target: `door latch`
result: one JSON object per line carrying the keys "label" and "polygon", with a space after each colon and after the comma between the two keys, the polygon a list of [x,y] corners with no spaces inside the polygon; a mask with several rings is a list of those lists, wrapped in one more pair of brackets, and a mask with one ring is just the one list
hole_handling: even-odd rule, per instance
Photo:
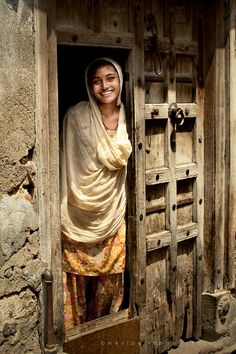
{"label": "door latch", "polygon": [[176,144],[176,127],[182,125],[184,122],[184,114],[183,110],[179,107],[178,108],[177,103],[171,103],[168,110],[168,114],[173,126],[173,130],[170,137],[171,143],[172,148],[175,150]]}

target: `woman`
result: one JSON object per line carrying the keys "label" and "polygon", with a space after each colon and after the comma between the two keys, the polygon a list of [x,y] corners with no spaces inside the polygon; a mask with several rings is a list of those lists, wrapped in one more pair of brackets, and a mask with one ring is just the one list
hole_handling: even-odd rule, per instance
{"label": "woman", "polygon": [[80,323],[118,311],[121,306],[123,298],[123,277],[125,265],[125,226],[126,190],[126,178],[127,162],[131,152],[131,145],[126,131],[125,112],[121,99],[121,92],[123,80],[121,68],[114,60],[107,58],[94,60],[86,70],[85,77],[88,97],[88,101],[79,103],[69,109],[64,120],[63,131],[63,146],[61,166],[61,211],[62,233],[62,256],[63,266],[65,328],[68,329]]}

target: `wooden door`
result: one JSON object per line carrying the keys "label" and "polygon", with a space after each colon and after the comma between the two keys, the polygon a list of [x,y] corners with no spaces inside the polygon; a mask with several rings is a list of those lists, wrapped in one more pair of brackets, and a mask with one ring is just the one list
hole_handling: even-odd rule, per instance
{"label": "wooden door", "polygon": [[[129,128],[133,146],[133,151],[130,165],[128,230],[127,245],[130,280],[129,293],[129,303],[125,309],[117,314],[92,321],[64,333],[64,350],[69,353],[86,353],[90,344],[90,353],[130,352],[139,353],[161,353],[178,344],[181,337],[199,337],[201,332],[200,313],[200,299],[202,288],[202,265],[203,213],[203,117],[202,68],[202,23],[200,1],[174,0],[101,0],[87,1],[83,0],[71,1],[53,0],[48,51],[51,81],[54,86],[57,81],[57,45],[86,47],[87,54],[95,48],[108,56],[111,48],[126,53],[123,61],[127,75],[126,88]],[[52,264],[54,279],[54,301],[55,311],[54,320],[58,341],[63,342],[63,309],[57,295],[61,287],[61,280],[58,275],[61,264],[60,257],[53,257]],[[55,89],[48,99],[52,117],[56,115],[55,107],[58,103]],[[52,237],[52,250],[60,250],[60,236],[58,232],[58,238]],[[177,121],[170,117],[171,107],[177,110]],[[82,64],[78,57],[78,67]],[[55,126],[51,123],[52,131]]]}
{"label": "wooden door", "polygon": [[[144,61],[145,83],[145,117],[146,161],[145,165],[146,181],[146,239],[147,245],[146,268],[146,314],[145,325],[146,349],[148,353],[163,352],[173,345],[178,345],[180,338],[198,337],[201,331],[200,316],[200,299],[202,288],[202,254],[203,220],[203,106],[201,68],[202,54],[200,4],[196,2],[184,0],[162,1],[144,1]],[[174,119],[174,112],[171,108],[177,109],[177,120]]]}

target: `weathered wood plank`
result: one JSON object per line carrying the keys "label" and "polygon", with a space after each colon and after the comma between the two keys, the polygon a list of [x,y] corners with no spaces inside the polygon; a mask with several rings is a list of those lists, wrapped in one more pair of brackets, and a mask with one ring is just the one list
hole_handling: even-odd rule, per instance
{"label": "weathered wood plank", "polygon": [[[208,275],[204,277],[204,287],[207,291],[214,292],[214,277],[213,273],[214,265],[214,257],[213,236],[215,233],[215,226],[214,219],[215,211],[213,206],[214,204],[214,190],[213,186],[215,186],[214,180],[215,156],[214,148],[215,126],[215,71],[215,61],[213,60],[215,53],[215,39],[216,31],[211,29],[216,27],[216,13],[215,15],[216,7],[212,8],[207,2],[204,11],[204,16],[209,19],[202,24],[205,35],[203,39],[204,48],[207,46],[208,50],[204,52],[205,63],[211,63],[213,64],[208,66],[206,71],[208,75],[204,75],[204,94],[202,98],[204,101],[204,138],[203,142],[204,146],[204,176],[206,185],[212,188],[205,188],[204,199],[204,212],[205,216],[204,231],[204,272]],[[209,36],[211,36],[211,41],[209,41]],[[200,91],[199,97],[203,93]]]}
{"label": "weathered wood plank", "polygon": [[[160,168],[165,165],[166,161],[165,160],[165,149],[163,149],[163,146],[165,146],[166,140],[166,136],[165,132],[166,122],[165,120],[146,120],[145,124],[146,128],[145,150],[146,154],[146,169],[155,168]],[[158,176],[155,177],[158,179]]]}
{"label": "weathered wood plank", "polygon": [[58,157],[58,142],[57,89],[56,72],[57,68],[56,57],[56,40],[54,28],[55,20],[55,1],[47,4],[43,1],[37,0],[35,5],[36,59],[37,74],[36,97],[37,101],[36,106],[37,115],[36,122],[37,169],[38,183],[39,221],[40,247],[40,256],[45,263],[48,269],[53,271],[54,275],[54,281],[53,288],[55,296],[53,297],[54,315],[54,321],[59,349],[62,349],[63,341],[63,303],[61,274],[60,231],[59,194]]}
{"label": "weathered wood plank", "polygon": [[181,193],[181,195],[178,194],[177,197],[177,206],[191,203],[193,202],[193,194],[192,192],[189,192],[185,193]]}
{"label": "weathered wood plank", "polygon": [[57,29],[69,28],[76,29],[81,29],[85,30],[93,27],[93,12],[91,0],[66,0],[68,1],[61,0],[57,0],[57,24],[56,22]]}
{"label": "weathered wood plank", "polygon": [[168,281],[167,253],[165,248],[164,248],[157,251],[149,252],[147,256],[147,285],[148,289],[147,304],[147,315],[148,319],[147,324],[148,347],[146,353],[160,353],[170,348],[171,344],[169,339],[172,334],[172,318],[169,308],[169,300],[166,286]]}
{"label": "weathered wood plank", "polygon": [[38,197],[39,219],[40,251],[42,259],[48,264],[51,265],[51,244],[48,240],[48,232],[50,229],[50,217],[47,206],[49,207],[50,203],[49,188],[49,162],[50,158],[49,153],[49,127],[48,104],[48,58],[47,35],[47,13],[45,5],[43,1],[37,0],[35,4],[35,36],[36,78],[36,146],[38,158],[37,163]]}
{"label": "weathered wood plank", "polygon": [[145,119],[159,119],[168,118],[168,111],[169,105],[167,104],[147,104],[146,102],[145,107]]}
{"label": "weathered wood plank", "polygon": [[178,337],[189,339],[192,337],[193,317],[193,290],[194,286],[193,273],[194,262],[193,251],[194,240],[192,239],[178,245],[178,251],[177,274],[177,305],[176,303],[177,311],[177,333]]}
{"label": "weathered wood plank", "polygon": [[151,234],[160,232],[164,230],[166,230],[165,210],[165,209],[163,210],[156,211],[151,213],[147,213],[146,218],[146,232],[147,234]]}
{"label": "weathered wood plank", "polygon": [[134,110],[134,146],[133,157],[135,160],[135,190],[139,192],[134,195],[135,205],[135,227],[134,231],[136,235],[136,246],[137,244],[135,267],[136,267],[135,282],[135,290],[133,302],[137,313],[140,317],[140,338],[142,345],[139,352],[145,354],[147,350],[146,319],[146,291],[147,287],[146,278],[146,231],[145,226],[146,222],[145,215],[145,175],[144,171],[145,161],[145,131],[144,108],[145,99],[144,92],[144,61],[143,38],[143,2],[139,0],[133,2],[135,36],[135,45],[133,53],[133,70],[134,74],[133,78]]}
{"label": "weathered wood plank", "polygon": [[58,29],[57,32],[58,44],[63,44],[80,45],[89,46],[94,45],[92,46],[111,47],[115,47],[127,49],[132,49],[134,46],[134,35],[131,33],[125,33],[119,32],[118,34],[110,33],[99,33],[84,31],[79,31],[75,29],[70,29]]}
{"label": "weathered wood plank", "polygon": [[[191,119],[189,118],[186,120],[185,118],[183,125],[179,126],[177,126],[176,137],[176,162],[177,166],[182,165],[191,164],[196,161],[195,158],[196,152],[195,154],[196,149],[195,148],[196,144],[195,137],[195,132],[194,123],[195,119]],[[188,172],[189,171],[187,171],[186,176]]]}
{"label": "weathered wood plank", "polygon": [[224,33],[220,30],[224,24],[224,22],[221,15],[223,11],[223,6],[221,3],[221,8],[217,5],[216,16],[216,39],[215,62],[215,76],[216,84],[214,108],[215,112],[215,119],[216,119],[214,128],[215,132],[215,158],[216,164],[214,167],[215,177],[215,190],[216,192],[214,196],[215,202],[215,229],[216,231],[214,239],[214,247],[215,251],[214,260],[214,290],[220,290],[224,288],[224,265],[225,259],[224,255],[225,243],[225,206],[224,208],[226,195],[225,194],[226,177],[225,172],[225,144],[226,140],[225,121],[225,113],[224,109],[225,105],[225,50],[219,50],[220,47],[224,48]]}
{"label": "weathered wood plank", "polygon": [[146,213],[159,210],[162,210],[166,208],[165,191],[166,188],[165,185],[161,185],[161,186],[156,185],[154,186],[147,186],[146,189]]}
{"label": "weathered wood plank", "polygon": [[[168,166],[170,169],[170,181],[168,185],[167,196],[167,208],[166,212],[167,220],[167,230],[170,230],[171,234],[171,241],[168,253],[168,275],[166,287],[168,292],[171,316],[171,329],[172,335],[170,342],[174,345],[178,345],[179,339],[176,334],[176,298],[177,272],[176,274],[177,266],[177,237],[176,233],[177,227],[177,207],[176,203],[177,187],[175,175],[176,161],[176,153],[171,147],[170,140],[171,142],[171,134],[173,130],[172,122],[168,118],[167,129],[167,137],[168,145],[167,156]],[[170,42],[170,47],[168,59],[168,66],[167,79],[168,87],[167,102],[170,106],[171,103],[176,102],[176,89],[175,74],[176,54],[174,40],[174,28],[173,24],[174,18],[174,14],[168,6],[168,17],[166,17],[166,26],[168,30]]]}
{"label": "weathered wood plank", "polygon": [[165,80],[165,76],[162,74],[158,74],[160,75],[149,73],[145,73],[145,82],[164,82]]}
{"label": "weathered wood plank", "polygon": [[150,252],[150,251],[165,247],[169,247],[170,246],[171,238],[171,232],[166,230],[155,234],[149,235],[148,234],[146,238],[147,242],[147,251]]}
{"label": "weathered wood plank", "polygon": [[165,167],[160,167],[162,168],[158,168],[151,170],[147,170],[146,173],[146,185],[153,185],[165,183],[169,182],[170,178],[170,172],[169,168]]}
{"label": "weathered wood plank", "polygon": [[236,33],[235,28],[236,8],[236,4],[233,2],[231,2],[230,26],[229,45],[230,49],[229,54],[229,88],[230,101],[229,114],[229,125],[227,135],[228,133],[230,137],[229,144],[229,152],[230,166],[228,182],[229,186],[229,210],[230,210],[228,223],[229,227],[228,255],[228,279],[230,288],[236,288],[236,283],[235,279],[236,277],[236,244],[235,240],[236,230],[236,178],[235,180],[236,172],[236,151],[235,147],[236,135],[236,122],[235,118],[236,114],[236,103],[234,98],[236,87],[235,69],[236,65],[235,48],[235,39]]}
{"label": "weathered wood plank", "polygon": [[179,165],[175,170],[175,175],[177,180],[187,179],[197,177],[199,173],[198,170],[198,164],[196,163],[188,163],[190,164]]}
{"label": "weathered wood plank", "polygon": [[[188,42],[181,40],[176,40],[175,43],[176,54],[185,54],[191,56],[196,56],[198,53],[198,43],[193,41]],[[157,42],[158,48],[160,52],[164,53],[168,53],[170,50],[170,42],[169,38],[159,38]],[[148,37],[145,37],[144,41],[144,45],[145,51],[152,51],[152,38]]]}
{"label": "weathered wood plank", "polygon": [[65,343],[75,339],[84,335],[84,333],[89,334],[89,333],[93,333],[102,329],[108,328],[108,327],[116,325],[127,322],[130,318],[130,314],[128,309],[126,309],[112,315],[104,316],[100,318],[84,323],[74,327],[71,329],[65,331]]}
{"label": "weathered wood plank", "polygon": [[[148,234],[146,238],[147,242],[147,251],[149,252],[153,250],[159,249],[163,247],[169,247],[171,242],[171,232],[166,230],[164,231],[149,235]],[[180,243],[187,240],[198,237],[199,231],[199,226],[195,223],[190,223],[178,227],[178,229],[176,233],[177,242]]]}
{"label": "weathered wood plank", "polygon": [[64,352],[72,354],[95,354],[99,353],[108,354],[112,353],[117,354],[123,353],[126,354],[135,354],[139,353],[139,349],[141,345],[139,338],[139,319],[135,318],[127,321],[115,324],[110,323],[107,327],[91,332],[85,333],[81,336],[77,337],[70,341],[67,341],[64,346]]}
{"label": "weathered wood plank", "polygon": [[189,240],[189,239],[197,237],[199,233],[199,228],[198,224],[194,223],[188,223],[190,224],[181,225],[183,226],[178,226],[177,235],[177,241],[178,243],[184,241]]}
{"label": "weathered wood plank", "polygon": [[51,267],[54,279],[53,286],[54,325],[56,329],[59,345],[62,346],[64,331],[64,316],[62,316],[63,310],[63,297],[62,274],[61,251],[61,236],[60,213],[59,171],[59,125],[58,102],[57,60],[57,47],[56,24],[56,0],[48,2],[47,8],[48,20],[47,26],[48,32],[48,104],[49,122],[49,144],[50,164],[49,169],[50,181],[50,202],[49,209],[51,225],[47,236],[51,243]]}
{"label": "weathered wood plank", "polygon": [[203,36],[204,32],[202,18],[203,15],[200,3],[197,10],[198,14],[198,28],[193,32],[198,33],[199,51],[199,60],[197,68],[198,70],[195,84],[196,86],[196,102],[198,106],[198,113],[196,121],[195,132],[194,137],[195,141],[194,148],[195,149],[194,156],[196,162],[197,160],[198,168],[198,176],[193,186],[194,203],[193,204],[193,222],[198,223],[198,236],[193,248],[193,257],[194,263],[193,270],[194,286],[192,291],[193,295],[193,322],[192,335],[196,338],[200,338],[202,333],[201,318],[201,298],[203,290],[204,273],[203,252],[203,248],[205,236],[204,211],[204,156],[204,147],[203,143],[204,129],[204,98],[202,84],[202,54],[204,50],[203,45]]}
{"label": "weathered wood plank", "polygon": [[185,119],[194,117],[198,117],[199,113],[199,105],[198,105],[195,103],[178,103],[178,107],[179,107],[183,110],[185,118]]}
{"label": "weathered wood plank", "polygon": [[[130,17],[131,11],[131,2],[127,0],[121,0],[117,1],[111,0],[102,0],[101,5],[101,11],[102,19],[101,32],[116,32],[119,36],[119,33],[125,32],[129,32],[133,30],[132,25],[132,21],[130,21],[131,15]],[[95,12],[95,18],[97,15]]]}
{"label": "weathered wood plank", "polygon": [[173,16],[172,20],[173,32],[173,37],[175,41],[179,39],[184,40],[187,42],[191,42],[193,39],[193,5],[192,3],[187,1],[183,1],[181,4],[176,1],[177,2],[173,2]]}

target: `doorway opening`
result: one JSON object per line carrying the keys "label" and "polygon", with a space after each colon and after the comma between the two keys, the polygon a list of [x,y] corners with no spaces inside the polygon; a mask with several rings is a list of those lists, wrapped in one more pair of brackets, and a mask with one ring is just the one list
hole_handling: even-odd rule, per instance
{"label": "doorway opening", "polygon": [[[129,51],[124,49],[79,46],[63,45],[58,45],[57,51],[58,65],[58,89],[59,111],[59,133],[61,136],[64,117],[68,109],[79,102],[83,101],[87,101],[87,94],[84,74],[86,68],[90,62],[97,58],[106,57],[112,58],[119,63],[122,69],[124,80],[122,91],[122,101],[126,107],[128,99],[127,88],[127,80],[128,76],[126,73]],[[126,258],[126,269],[124,275],[124,297],[120,311],[129,309],[130,297],[130,273],[128,268],[129,262]],[[92,290],[89,286],[87,289],[87,296],[89,297],[93,296]],[[127,117],[127,126],[133,125],[128,121],[131,117]],[[128,249],[126,253],[128,258],[129,253]]]}

